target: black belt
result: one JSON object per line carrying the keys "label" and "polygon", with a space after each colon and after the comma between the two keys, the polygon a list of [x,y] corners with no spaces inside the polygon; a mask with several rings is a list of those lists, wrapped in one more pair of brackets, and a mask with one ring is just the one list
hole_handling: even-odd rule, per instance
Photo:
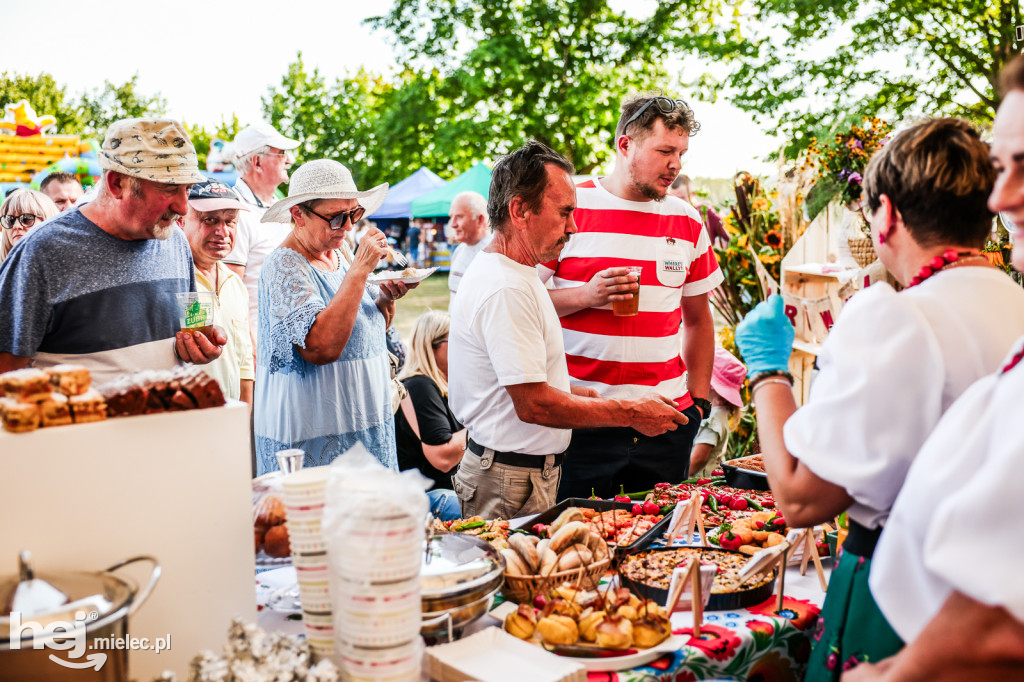
{"label": "black belt", "polygon": [[848,523],[849,527],[847,536],[842,545],[843,549],[859,557],[863,557],[867,559],[871,559],[876,546],[883,529],[881,527],[873,529],[869,529],[849,518]]}
{"label": "black belt", "polygon": [[[537,455],[509,452],[505,452],[493,451],[493,461],[504,465],[539,469],[543,469],[545,465],[547,455]],[[474,454],[480,457],[484,457],[485,447],[469,438],[467,449]],[[564,452],[554,455],[554,467],[560,466],[564,458]]]}

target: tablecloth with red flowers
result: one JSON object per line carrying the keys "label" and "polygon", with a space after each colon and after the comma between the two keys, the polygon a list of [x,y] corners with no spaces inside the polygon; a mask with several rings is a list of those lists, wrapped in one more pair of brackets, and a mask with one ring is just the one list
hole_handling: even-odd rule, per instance
{"label": "tablecloth with red flowers", "polygon": [[[706,612],[699,637],[693,636],[692,614],[680,613],[673,616],[673,634],[691,637],[681,651],[666,655],[650,664],[626,671],[589,673],[589,682],[638,682],[643,681],[688,682],[698,680],[748,680],[752,682],[795,682],[801,679],[810,653],[810,635],[820,612],[820,605],[810,600],[785,597],[782,610],[776,614],[777,599],[773,597],[763,603],[747,609]],[[682,626],[689,619],[689,626]]]}

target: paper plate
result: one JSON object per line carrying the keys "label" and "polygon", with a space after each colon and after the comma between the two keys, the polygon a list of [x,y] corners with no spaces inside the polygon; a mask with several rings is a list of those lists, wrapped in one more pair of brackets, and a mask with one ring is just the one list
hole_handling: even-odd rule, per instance
{"label": "paper plate", "polygon": [[[559,659],[573,662],[583,666],[586,670],[592,672],[628,670],[651,662],[668,653],[681,650],[688,640],[688,636],[672,635],[656,646],[639,651],[633,654],[610,658],[583,658],[558,655]],[[506,616],[517,609],[517,605],[510,602],[506,602],[491,611],[491,616],[503,622]],[[539,640],[535,639],[526,641],[543,649]]]}
{"label": "paper plate", "polygon": [[[368,276],[367,281],[372,284],[380,284],[384,282],[402,282],[408,284],[412,284],[420,282],[424,280],[436,271],[439,267],[435,267],[423,269],[409,268],[402,270],[375,272]],[[408,271],[416,272],[414,275],[410,275],[404,274]]]}

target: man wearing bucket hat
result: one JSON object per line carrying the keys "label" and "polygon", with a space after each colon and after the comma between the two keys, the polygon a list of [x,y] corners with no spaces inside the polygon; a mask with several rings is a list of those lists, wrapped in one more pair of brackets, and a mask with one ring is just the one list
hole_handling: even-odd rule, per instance
{"label": "man wearing bucket hat", "polygon": [[235,190],[251,210],[240,215],[234,247],[224,262],[242,278],[249,293],[250,319],[255,333],[259,273],[264,261],[271,251],[278,247],[290,231],[290,225],[278,223],[260,223],[261,216],[276,202],[275,193],[278,187],[289,180],[288,170],[294,161],[292,150],[300,145],[299,141],[284,136],[269,124],[261,122],[241,130],[234,139],[235,167],[240,175],[234,186]]}
{"label": "man wearing bucket hat", "polygon": [[194,261],[197,290],[214,293],[215,320],[224,329],[227,339],[223,354],[205,368],[207,372],[219,381],[225,396],[252,404],[254,372],[253,350],[249,326],[248,294],[241,278],[222,263],[222,259],[232,250],[240,213],[250,210],[231,187],[214,179],[191,186],[188,201],[188,214],[178,221],[188,240]]}
{"label": "man wearing bucket hat", "polygon": [[743,407],[743,401],[740,392],[746,378],[746,367],[728,351],[720,347],[716,347],[710,387],[709,399],[712,405],[710,413],[702,422],[695,438],[690,458],[689,476],[709,476],[711,472],[720,467],[727,442],[729,430],[729,419],[735,411]]}
{"label": "man wearing bucket hat", "polygon": [[142,368],[170,368],[180,360],[203,364],[219,357],[226,339],[221,329],[215,329],[212,341],[200,333],[181,333],[175,293],[196,290],[189,245],[174,221],[187,211],[188,186],[206,179],[199,174],[195,149],[181,125],[174,120],[126,119],[111,124],[98,156],[103,172],[96,200],[51,219],[45,230],[36,230],[21,241],[0,268],[0,308],[7,312],[0,320],[0,372],[27,366],[32,360],[38,367],[70,362],[90,367],[96,384],[122,373]]}
{"label": "man wearing bucket hat", "polygon": [[325,465],[357,443],[362,443],[385,467],[398,468],[390,383],[390,368],[384,335],[396,309],[394,301],[409,290],[399,281],[368,286],[367,279],[388,249],[385,235],[374,227],[364,236],[357,254],[350,261],[342,242],[362,216],[378,209],[387,194],[387,183],[360,192],[348,170],[336,161],[318,160],[306,163],[293,174],[288,197],[271,206],[262,217],[264,223],[289,222],[293,227],[285,241],[264,261],[259,283],[257,365],[254,415],[257,474],[277,470],[276,451],[295,448],[306,451],[306,466]]}

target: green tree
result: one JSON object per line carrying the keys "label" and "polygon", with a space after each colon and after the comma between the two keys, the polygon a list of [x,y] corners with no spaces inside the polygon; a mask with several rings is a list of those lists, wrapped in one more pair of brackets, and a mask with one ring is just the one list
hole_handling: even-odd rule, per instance
{"label": "green tree", "polygon": [[360,69],[355,75],[339,79],[333,84],[328,84],[318,68],[308,71],[300,52],[283,77],[279,86],[270,88],[262,101],[264,113],[273,125],[284,134],[302,141],[296,153],[298,163],[317,158],[335,159],[345,164],[360,185],[391,180],[379,166],[376,154],[377,148],[376,121],[383,98],[393,89],[383,78]]}
{"label": "green tree", "polygon": [[69,106],[66,87],[58,84],[52,75],[44,72],[36,76],[2,72],[0,76],[0,110],[25,98],[39,115],[52,115],[57,119],[55,125],[45,131],[49,133],[75,134],[81,131],[81,122],[73,106]]}
{"label": "green tree", "polygon": [[[661,2],[651,16],[641,21],[611,9],[605,0],[494,0],[485,4],[469,0],[397,0],[386,15],[367,19],[371,27],[388,32],[408,71],[437,81],[440,119],[434,129],[435,144],[447,149],[446,136],[455,140],[455,149],[482,159],[509,151],[530,138],[540,140],[572,159],[580,173],[588,173],[611,156],[613,131],[621,97],[631,90],[670,89],[675,82],[662,65],[674,49],[692,49],[703,42],[703,33],[693,26],[709,20],[710,14],[678,1]],[[711,0],[715,14],[728,3]],[[686,22],[679,21],[686,6]]]}
{"label": "green tree", "polygon": [[743,41],[721,40],[716,54],[737,60],[726,81],[732,91],[728,99],[763,123],[777,125],[780,133],[791,138],[782,154],[791,159],[821,127],[853,112],[879,115],[894,121],[910,115],[949,115],[965,117],[982,125],[990,124],[999,102],[995,87],[1000,69],[1016,52],[1014,27],[1023,23],[1018,0],[965,0],[955,3],[926,0],[766,0],[752,5],[752,12],[741,19]]}
{"label": "green tree", "polygon": [[205,169],[211,143],[216,138],[228,141],[233,140],[242,127],[237,116],[233,114],[230,121],[222,118],[220,123],[210,132],[201,124],[192,125],[182,120],[182,125],[188,133],[192,142],[196,149],[200,169]]}
{"label": "green tree", "polygon": [[81,132],[86,136],[92,136],[103,140],[107,127],[113,122],[125,118],[166,115],[167,101],[159,94],[149,96],[139,93],[137,89],[138,73],[124,83],[120,85],[105,80],[103,88],[84,93],[77,104],[77,115],[82,124]]}

